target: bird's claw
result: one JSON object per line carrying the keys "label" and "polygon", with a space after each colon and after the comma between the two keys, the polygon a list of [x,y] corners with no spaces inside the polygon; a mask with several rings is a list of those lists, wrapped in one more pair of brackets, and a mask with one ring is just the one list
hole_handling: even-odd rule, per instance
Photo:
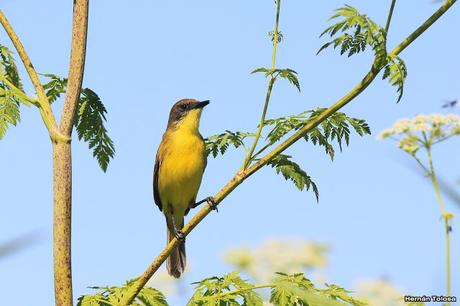
{"label": "bird's claw", "polygon": [[185,242],[185,237],[184,233],[180,230],[176,230],[174,236],[175,234],[175,238],[182,242]]}
{"label": "bird's claw", "polygon": [[210,207],[211,209],[216,211],[217,213],[218,211],[218,204],[215,200],[214,197],[210,196],[206,198],[205,199],[207,203]]}

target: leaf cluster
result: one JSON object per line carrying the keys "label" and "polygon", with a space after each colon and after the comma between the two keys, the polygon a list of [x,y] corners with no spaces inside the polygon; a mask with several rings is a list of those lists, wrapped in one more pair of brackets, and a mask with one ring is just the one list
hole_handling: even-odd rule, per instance
{"label": "leaf cluster", "polygon": [[203,306],[207,305],[234,306],[238,305],[251,306],[263,306],[263,301],[260,295],[254,291],[254,286],[246,282],[239,276],[237,272],[233,272],[221,277],[215,277],[207,278],[195,284],[196,284],[195,292],[186,306]]}
{"label": "leaf cluster", "polygon": [[43,89],[44,88],[49,101],[51,103],[55,102],[61,95],[61,94],[65,93],[67,85],[67,78],[61,78],[60,76],[53,74],[41,74],[41,75],[50,79],[52,79],[51,80],[43,85]]}
{"label": "leaf cluster", "polygon": [[89,149],[93,149],[93,155],[97,160],[101,168],[105,173],[110,159],[114,157],[115,151],[113,140],[109,137],[107,130],[104,125],[106,121],[106,116],[107,111],[97,94],[90,89],[84,88],[81,93],[81,96],[77,106],[77,111],[75,117],[74,124],[76,128],[79,140],[83,140],[88,143]]}
{"label": "leaf cluster", "polygon": [[[323,121],[317,126],[313,128],[304,136],[304,140],[309,141],[315,145],[323,146],[332,161],[336,153],[332,142],[336,142],[342,152],[344,142],[348,146],[352,129],[359,135],[371,134],[370,128],[365,120],[351,117],[342,112],[336,112]],[[318,109],[305,111],[297,115],[265,120],[264,125],[273,127],[266,137],[270,144],[273,144],[280,140],[289,133],[298,130],[319,116],[327,109],[318,107]]]}
{"label": "leaf cluster", "polygon": [[[93,150],[93,155],[97,160],[102,170],[106,171],[110,160],[115,155],[115,150],[113,142],[109,136],[105,124],[107,111],[97,94],[89,88],[83,88],[77,106],[77,110],[74,123],[79,139],[88,142],[89,148]],[[36,99],[28,97],[24,91],[12,53],[6,46],[0,45],[0,139],[3,138],[9,126],[15,126],[20,120],[20,104],[30,106],[31,102],[36,103]],[[67,78],[62,78],[54,74],[40,74],[50,80],[43,85],[49,103],[53,103],[66,91],[67,85]]]}
{"label": "leaf cluster", "polygon": [[[92,289],[98,290],[98,292],[94,294],[81,296],[78,300],[77,306],[114,306],[119,305],[124,296],[132,290],[135,279],[127,282],[124,286],[118,287],[89,287]],[[159,291],[150,287],[143,287],[134,300],[130,305],[137,306],[168,306],[164,295]]]}
{"label": "leaf cluster", "polygon": [[297,72],[289,68],[281,69],[271,69],[263,67],[259,68],[258,68],[251,72],[251,74],[258,73],[264,73],[266,78],[270,76],[273,80],[273,82],[279,77],[288,80],[291,84],[295,86],[299,92],[301,91],[300,86],[300,84],[297,77]]}
{"label": "leaf cluster", "polygon": [[[111,159],[114,157],[115,151],[114,143],[108,134],[105,124],[107,111],[100,98],[95,92],[88,88],[82,88],[77,105],[74,123],[79,140],[82,140],[88,143],[89,149],[92,149],[93,155],[97,160],[101,169],[105,172]],[[43,85],[50,103],[54,102],[66,91],[67,83],[67,78],[62,78],[54,74],[41,74],[51,80]]]}
{"label": "leaf cluster", "polygon": [[348,305],[361,306],[365,304],[355,299],[349,295],[350,292],[340,287],[333,285],[326,285],[325,289],[318,288],[301,273],[289,275],[283,273],[279,273],[272,283],[259,285],[252,285],[242,279],[235,271],[222,277],[214,277],[205,279],[197,283],[196,291],[188,303],[187,306],[212,306],[216,305],[227,306],[264,306],[262,298],[255,290],[265,288],[270,288],[270,303],[276,306],[340,306]]}
{"label": "leaf cluster", "polygon": [[384,68],[384,73],[382,79],[387,79],[388,77],[388,82],[393,86],[397,87],[397,91],[398,95],[397,102],[401,100],[403,93],[405,80],[407,76],[407,70],[404,61],[400,57],[396,57],[390,60],[389,60],[387,64]]}
{"label": "leaf cluster", "polygon": [[[371,133],[370,129],[365,120],[351,117],[342,112],[336,112],[323,121],[321,124],[313,128],[303,137],[306,141],[316,145],[324,147],[326,153],[333,161],[335,154],[334,144],[336,143],[341,152],[345,143],[348,147],[352,131],[361,136]],[[272,127],[265,138],[267,143],[263,149],[256,153],[256,156],[266,149],[282,139],[290,133],[298,130],[322,114],[326,109],[322,108],[305,111],[296,115],[264,120],[264,127]],[[318,188],[309,175],[288,155],[280,154],[271,160],[268,164],[287,180],[291,181],[300,191],[313,189],[312,190],[318,200],[319,195]],[[247,137],[254,137],[254,134],[246,132],[232,132],[228,130],[224,133],[212,136],[205,139],[208,156],[211,152],[215,158],[219,153],[223,155],[227,150],[230,145],[236,148],[241,146],[246,147],[244,142]]]}
{"label": "leaf cluster", "polygon": [[340,47],[340,54],[348,53],[348,57],[366,50],[366,46],[370,46],[376,56],[382,60],[385,60],[386,56],[386,32],[383,28],[373,21],[366,15],[361,13],[354,7],[347,5],[337,9],[336,12],[329,20],[339,19],[336,23],[330,26],[323,31],[320,36],[328,34],[331,38],[340,32],[343,33],[321,47],[317,53],[319,53],[330,46],[333,46],[334,49]]}
{"label": "leaf cluster", "polygon": [[391,85],[397,87],[397,94],[398,92],[397,103],[401,100],[403,92],[404,83],[407,75],[407,70],[403,60],[398,57],[394,57],[387,53],[387,34],[385,29],[373,21],[366,15],[359,12],[356,8],[347,5],[336,10],[336,13],[328,20],[338,20],[336,23],[330,26],[323,31],[320,36],[327,35],[335,38],[322,46],[317,53],[322,51],[331,46],[335,49],[339,48],[341,55],[347,53],[348,57],[364,51],[368,45],[373,51],[375,57],[374,62],[374,66],[384,70],[383,79],[387,79]]}
{"label": "leaf cluster", "polygon": [[291,160],[291,156],[282,154],[279,154],[267,163],[272,167],[275,168],[277,174],[281,174],[286,180],[291,180],[300,191],[312,189],[318,202],[319,199],[319,192],[316,184],[312,181],[310,176],[295,162]]}
{"label": "leaf cluster", "polygon": [[30,104],[26,96],[22,92],[22,88],[23,88],[12,53],[6,46],[0,45],[0,139],[3,138],[10,125],[16,126],[20,120],[20,108],[19,110],[20,103],[29,106]]}
{"label": "leaf cluster", "polygon": [[208,137],[205,139],[206,151],[207,156],[212,153],[214,159],[220,153],[222,156],[226,152],[229,146],[233,146],[235,148],[242,146],[244,147],[244,140],[249,137],[254,137],[255,135],[254,133],[242,132],[234,132],[227,130],[223,133],[219,134]]}

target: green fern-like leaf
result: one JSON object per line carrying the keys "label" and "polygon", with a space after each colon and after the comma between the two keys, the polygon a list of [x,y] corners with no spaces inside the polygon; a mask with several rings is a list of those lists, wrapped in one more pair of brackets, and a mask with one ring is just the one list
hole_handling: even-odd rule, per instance
{"label": "green fern-like leaf", "polygon": [[105,115],[107,112],[98,95],[93,91],[87,88],[82,90],[80,99],[77,107],[77,111],[74,124],[76,128],[79,139],[88,142],[89,148],[93,150],[93,156],[97,159],[101,168],[105,173],[110,160],[115,155],[115,150],[113,142],[109,136],[104,124],[106,121]]}
{"label": "green fern-like leaf", "polygon": [[315,287],[313,283],[305,277],[302,273],[292,274],[290,275],[282,273],[278,273],[278,277],[274,279],[274,284],[271,291],[270,303],[276,306],[294,305],[303,306],[317,305],[326,306],[342,306],[346,305],[361,306],[365,304],[345,295],[344,297],[346,304],[339,301],[336,296],[333,296],[326,293],[321,289]]}
{"label": "green fern-like leaf", "polygon": [[285,69],[276,69],[272,72],[275,74],[275,77],[280,77],[287,80],[297,88],[299,92],[301,91],[299,82],[297,76],[297,72],[291,69],[287,68]]}
{"label": "green fern-like leaf", "polygon": [[60,76],[53,74],[40,74],[50,79],[51,80],[43,85],[43,86],[46,92],[46,94],[50,103],[52,103],[58,99],[62,94],[66,92],[67,82],[67,78],[61,78]]}
{"label": "green fern-like leaf", "polygon": [[[127,281],[124,286],[116,287],[90,287],[90,288],[98,291],[94,294],[81,296],[78,300],[77,306],[111,306],[118,305],[125,294],[131,290],[135,280]],[[159,291],[150,287],[143,287],[130,306],[168,306],[165,296]]]}
{"label": "green fern-like leaf", "polygon": [[[382,66],[385,64],[386,56],[386,34],[385,30],[366,15],[359,12],[356,8],[347,5],[336,10],[336,13],[328,20],[334,20],[339,19],[336,23],[330,26],[323,31],[320,36],[328,34],[331,37],[337,36],[333,40],[326,43],[318,50],[317,54],[318,54],[332,45],[334,49],[340,47],[340,55],[347,53],[348,57],[359,53],[365,51],[366,46],[370,46],[374,53],[378,64]],[[343,33],[342,35],[336,36],[339,32]]]}
{"label": "green fern-like leaf", "polygon": [[384,71],[382,79],[387,79],[388,77],[388,82],[393,86],[397,87],[397,91],[398,95],[397,102],[401,100],[404,90],[404,86],[405,80],[407,76],[407,70],[404,61],[400,57],[396,57],[387,63],[389,64],[384,67]]}
{"label": "green fern-like leaf", "polygon": [[253,289],[254,286],[246,282],[239,276],[237,272],[233,272],[221,277],[215,277],[207,278],[195,284],[196,284],[195,292],[187,305],[190,306],[218,305],[225,306],[234,306],[238,305],[245,306],[262,306],[263,304],[262,298]]}
{"label": "green fern-like leaf", "polygon": [[16,64],[14,59],[13,54],[7,47],[0,44],[0,74],[5,75],[8,80],[17,88],[21,90],[23,90],[23,86],[20,79]]}
{"label": "green fern-like leaf", "polygon": [[3,138],[6,132],[10,125],[16,126],[20,120],[20,116],[19,103],[4,93],[0,93],[0,140]]}
{"label": "green fern-like leaf", "polygon": [[10,126],[16,126],[20,121],[20,102],[28,107],[30,98],[23,92],[23,88],[15,62],[11,51],[6,46],[0,45],[0,139],[2,139]]}
{"label": "green fern-like leaf", "polygon": [[245,132],[234,132],[227,130],[223,133],[207,137],[205,140],[206,148],[207,155],[212,154],[214,158],[220,153],[222,156],[226,152],[229,146],[233,146],[233,147],[237,148],[244,145],[244,140],[248,137],[254,137],[256,134]]}
{"label": "green fern-like leaf", "polygon": [[[304,137],[305,141],[309,141],[315,145],[323,146],[326,152],[333,161],[335,153],[334,147],[332,143],[335,140],[338,144],[341,151],[342,149],[342,143],[345,142],[348,146],[351,132],[350,125],[359,136],[371,133],[369,126],[363,119],[352,118],[341,112],[336,112],[326,119],[318,126],[310,130]],[[268,119],[263,123],[268,126],[273,126],[272,130],[268,133],[267,138],[269,144],[273,144],[281,139],[290,132],[300,129],[325,111],[324,107],[319,109],[306,111],[294,116],[282,117],[275,119]]]}
{"label": "green fern-like leaf", "polygon": [[291,160],[291,156],[282,154],[279,154],[266,164],[276,169],[277,174],[281,174],[285,179],[293,182],[294,184],[300,191],[312,189],[318,202],[319,199],[319,192],[317,187],[315,183],[311,179],[309,175],[296,163]]}

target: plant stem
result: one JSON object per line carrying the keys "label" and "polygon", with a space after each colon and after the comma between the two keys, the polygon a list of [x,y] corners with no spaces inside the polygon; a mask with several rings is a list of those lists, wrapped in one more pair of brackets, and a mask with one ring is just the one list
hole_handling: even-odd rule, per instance
{"label": "plant stem", "polygon": [[54,198],[53,231],[54,276],[55,302],[55,306],[67,306],[72,305],[72,283],[71,260],[71,195],[72,197],[71,147],[70,143],[63,142],[53,143],[53,186]]}
{"label": "plant stem", "polygon": [[280,4],[281,0],[276,0],[277,4],[276,18],[275,23],[275,28],[273,36],[273,47],[272,54],[271,73],[266,95],[265,101],[262,114],[256,135],[252,145],[250,149],[247,153],[241,169],[243,170],[247,168],[251,161],[253,157],[252,155],[255,150],[263,129],[268,106],[270,99],[273,86],[277,78],[272,74],[275,69],[276,59],[276,55],[278,39],[279,20],[280,8]]}
{"label": "plant stem", "polygon": [[[373,65],[371,69],[360,82],[352,90],[322,113],[310,121],[293,135],[282,143],[252,166],[245,170],[241,170],[213,197],[217,204],[221,202],[236,188],[251,175],[264,166],[272,159],[286,149],[327,118],[352,100],[363,91],[370,84],[380,71],[381,69]],[[179,244],[179,240],[175,238],[166,246],[152,263],[134,283],[127,294],[120,300],[120,306],[126,306],[130,304],[147,282],[153,275],[167,258],[173,249]],[[447,0],[434,14],[394,49],[391,53],[396,56],[409,45],[428,28],[457,1],[455,0]],[[183,227],[182,231],[185,238],[212,210],[209,205],[205,205],[202,209],[197,212],[187,224]]]}
{"label": "plant stem", "polygon": [[264,105],[262,114],[254,141],[249,151],[247,152],[242,169],[243,170],[247,168],[253,156],[252,155],[257,145],[259,139],[261,135],[262,130],[264,126],[265,119],[270,99],[273,86],[276,79],[277,78],[272,75],[270,78],[267,90],[266,97]]}
{"label": "plant stem", "polygon": [[78,102],[82,86],[85,62],[87,36],[88,18],[88,4],[89,0],[74,0],[73,17],[72,40],[67,88],[61,117],[60,130],[67,135],[70,135],[74,124],[74,119],[76,107]]}
{"label": "plant stem", "polygon": [[[72,290],[71,251],[71,216],[72,194],[72,172],[71,145],[70,141],[54,143],[53,148],[54,201],[54,245],[53,249],[54,253],[54,270],[55,302],[56,306],[69,306],[73,305]],[[61,118],[60,130],[69,140],[71,137],[75,111],[81,89],[84,69],[87,34],[88,12],[88,5],[89,0],[74,0],[72,40],[68,81],[65,100]]]}
{"label": "plant stem", "polygon": [[[30,97],[8,80],[4,75],[0,75],[0,81],[4,82],[10,89],[13,93],[13,95],[19,96],[21,98],[34,105],[39,107],[39,105],[40,105],[38,100],[31,97]],[[1,88],[0,89],[0,93],[2,94],[6,94],[9,92],[8,91]],[[26,106],[30,106],[30,104],[26,104]]]}
{"label": "plant stem", "polygon": [[389,28],[391,21],[394,9],[396,1],[397,0],[392,0],[392,1],[389,12],[387,19],[386,25],[385,28],[385,35],[389,34],[388,33]]}
{"label": "plant stem", "polygon": [[39,79],[38,75],[33,66],[30,59],[17,35],[4,14],[2,10],[0,10],[0,22],[10,38],[21,59],[33,85],[37,93],[40,113],[44,123],[49,132],[50,138],[54,141],[65,140],[63,141],[69,140],[58,129],[50,104],[43,87]]}
{"label": "plant stem", "polygon": [[[444,205],[437,180],[433,164],[433,161],[431,151],[431,145],[427,143],[427,150],[429,165],[430,175],[436,194],[437,199],[440,206],[441,212],[441,217],[443,218],[445,226],[446,242],[446,295],[449,296],[451,295],[451,278],[450,274],[451,270],[450,266],[450,230],[449,219],[451,218],[451,214],[448,214]],[[445,305],[449,306],[450,302]]]}

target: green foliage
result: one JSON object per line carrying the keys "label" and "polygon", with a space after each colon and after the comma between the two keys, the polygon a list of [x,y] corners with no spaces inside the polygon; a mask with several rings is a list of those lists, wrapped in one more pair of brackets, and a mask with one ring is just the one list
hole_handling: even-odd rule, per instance
{"label": "green foliage", "polygon": [[19,75],[15,61],[12,55],[13,54],[7,47],[0,44],[0,74],[6,76],[7,79],[17,88],[21,90],[23,90],[23,88]]}
{"label": "green foliage", "polygon": [[388,62],[384,69],[384,73],[382,79],[388,78],[388,82],[393,86],[397,87],[398,96],[397,103],[401,100],[403,94],[404,84],[405,80],[407,76],[407,70],[404,61],[400,57],[396,57]]}
{"label": "green foliage", "polygon": [[214,277],[205,279],[197,284],[196,291],[188,303],[187,306],[203,306],[207,305],[234,306],[240,305],[249,306],[256,306],[263,305],[263,299],[254,291],[263,288],[270,288],[270,303],[276,306],[285,306],[289,305],[300,306],[341,306],[348,305],[361,306],[365,304],[352,298],[346,290],[334,285],[327,285],[325,289],[316,288],[313,283],[300,273],[291,275],[279,273],[272,283],[257,285],[252,285],[241,279],[235,271],[222,277]]}
{"label": "green foliage", "polygon": [[29,106],[29,103],[25,97],[25,95],[22,91],[22,86],[12,53],[6,46],[0,45],[0,139],[3,138],[10,125],[16,126],[20,120],[20,111],[19,107],[21,102],[22,103]]}
{"label": "green foliage", "polygon": [[[383,79],[387,79],[392,86],[396,86],[398,95],[397,102],[402,99],[404,83],[407,75],[407,70],[404,61],[399,57],[393,57],[387,54],[386,45],[386,30],[374,22],[366,15],[361,13],[356,9],[347,5],[347,6],[337,9],[337,13],[332,16],[329,20],[339,19],[336,23],[330,26],[320,34],[322,35],[328,34],[332,37],[337,36],[331,41],[326,43],[319,49],[318,53],[331,46],[335,49],[340,47],[340,55],[347,53],[348,57],[364,51],[368,45],[373,50],[375,56],[374,65],[378,68],[383,68],[384,72]],[[336,36],[341,31],[342,35]]]}
{"label": "green foliage", "polygon": [[[128,293],[131,290],[135,280],[132,280],[127,282],[124,286],[118,287],[91,287],[91,288],[99,291],[95,294],[81,296],[78,300],[77,306],[114,306],[119,305],[124,295]],[[148,287],[144,287],[137,296],[131,305],[136,306],[168,306],[164,295],[159,291],[153,288]]]}
{"label": "green foliage", "polygon": [[[336,142],[342,151],[343,143],[349,146],[350,135],[352,129],[360,136],[371,133],[369,126],[363,119],[352,118],[341,112],[336,112],[326,119],[319,125],[310,130],[304,137],[304,139],[316,145],[324,147],[326,153],[333,160],[335,155],[335,151],[333,143]],[[276,143],[289,133],[300,129],[325,111],[324,107],[313,110],[309,110],[296,115],[264,120],[264,126],[273,126],[266,137],[268,144],[264,147],[266,148]],[[317,186],[300,166],[291,159],[291,156],[281,154],[273,159],[268,164],[272,167],[287,180],[291,180],[300,191],[312,189],[317,199],[319,195]],[[224,154],[230,145],[236,148],[241,146],[245,147],[244,142],[246,138],[256,136],[247,132],[232,132],[227,130],[223,133],[205,138],[207,154],[211,153],[215,157],[219,154]],[[261,68],[259,72],[268,71]]]}
{"label": "green foliage", "polygon": [[13,96],[9,95],[5,90],[4,92],[0,81],[0,139],[3,138],[7,130],[10,125],[16,126],[20,120],[20,116],[19,103],[15,100]]}
{"label": "green foliage", "polygon": [[366,45],[370,46],[374,52],[377,61],[381,62],[380,65],[386,64],[386,31],[380,26],[374,22],[366,15],[361,13],[356,9],[348,5],[347,5],[336,10],[336,13],[329,20],[339,19],[336,23],[330,26],[323,31],[320,36],[327,34],[331,37],[336,36],[339,32],[343,33],[321,47],[317,53],[319,53],[330,46],[331,46],[335,49],[340,46],[340,54],[344,54],[348,52],[348,57],[358,53],[362,52],[366,49]]}
{"label": "green foliage", "polygon": [[206,151],[207,155],[212,154],[215,159],[219,153],[223,155],[227,150],[230,145],[234,146],[236,148],[243,146],[244,148],[244,140],[248,137],[254,137],[256,134],[245,132],[234,132],[227,130],[223,133],[219,134],[208,137],[205,140],[206,147]]}
{"label": "green foliage", "polygon": [[98,95],[90,89],[86,88],[82,90],[80,99],[77,106],[77,110],[74,123],[77,131],[78,137],[88,143],[90,149],[93,149],[93,156],[97,159],[101,168],[105,173],[110,159],[114,157],[115,150],[113,142],[109,136],[104,125],[106,119],[105,115],[107,112]]}
{"label": "green foliage", "polygon": [[284,69],[270,69],[262,67],[251,72],[252,74],[257,73],[265,73],[265,77],[271,76],[271,77],[276,80],[279,76],[280,77],[287,80],[292,84],[300,91],[300,84],[297,77],[297,72],[293,70],[288,68]]}
{"label": "green foliage", "polygon": [[293,182],[297,188],[301,191],[306,190],[308,191],[311,187],[316,197],[317,201],[319,200],[319,194],[318,189],[316,185],[302,168],[296,163],[291,160],[291,156],[279,154],[267,163],[276,170],[277,174],[281,174],[285,179]]}
{"label": "green foliage", "polygon": [[196,290],[189,302],[188,302],[187,306],[202,306],[207,305],[212,306],[216,305],[223,306],[233,306],[237,305],[252,306],[262,306],[263,304],[262,297],[253,290],[254,286],[248,283],[239,277],[237,272],[233,272],[221,277],[215,277],[207,278],[197,283]]}
{"label": "green foliage", "polygon": [[[93,156],[97,159],[101,169],[105,172],[111,159],[115,153],[114,143],[109,136],[104,124],[106,117],[107,110],[96,93],[88,88],[84,88],[81,92],[77,107],[74,124],[76,128],[79,140],[83,140],[88,143],[90,149],[93,149]],[[67,83],[67,78],[62,78],[54,74],[41,74],[51,80],[43,85],[50,103],[54,102],[66,91]]]}
{"label": "green foliage", "polygon": [[[365,120],[349,117],[342,112],[336,112],[323,121],[320,125],[315,127],[304,136],[305,141],[310,141],[315,145],[323,146],[327,155],[333,160],[335,152],[332,142],[336,140],[341,151],[342,149],[343,140],[348,146],[351,132],[350,125],[358,135],[362,136],[366,134],[371,134],[370,128]],[[265,120],[264,125],[270,126],[274,126],[267,136],[268,143],[273,144],[292,131],[296,131],[304,126],[314,119],[327,109],[319,108],[315,110],[309,110],[296,115]]]}
{"label": "green foliage", "polygon": [[[280,43],[284,38],[284,36],[282,32],[280,31],[278,31],[277,36],[277,43]],[[270,31],[269,30],[268,35],[270,38],[273,43],[274,41],[274,35],[275,31]]]}
{"label": "green foliage", "polygon": [[43,86],[45,90],[47,96],[50,103],[52,103],[57,100],[60,96],[61,94],[65,93],[67,85],[67,78],[62,78],[57,75],[53,74],[41,74],[41,75],[51,79],[49,82],[44,84]]}

